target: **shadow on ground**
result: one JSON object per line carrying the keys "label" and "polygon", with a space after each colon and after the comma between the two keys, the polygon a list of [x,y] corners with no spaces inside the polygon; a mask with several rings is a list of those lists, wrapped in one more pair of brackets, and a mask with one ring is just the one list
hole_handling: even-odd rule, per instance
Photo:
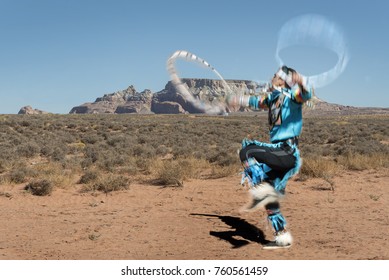
{"label": "shadow on ground", "polygon": [[245,220],[237,217],[216,215],[212,214],[205,214],[191,213],[190,216],[199,216],[213,218],[217,218],[227,225],[231,227],[231,230],[218,232],[216,231],[209,231],[210,235],[217,237],[228,242],[235,248],[239,248],[243,246],[247,245],[251,242],[255,242],[257,243],[264,244],[268,242],[265,238],[262,230],[249,223]]}

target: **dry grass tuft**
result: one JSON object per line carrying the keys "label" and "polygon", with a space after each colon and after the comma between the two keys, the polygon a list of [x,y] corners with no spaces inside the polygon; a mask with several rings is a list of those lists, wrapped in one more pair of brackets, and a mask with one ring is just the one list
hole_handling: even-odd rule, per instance
{"label": "dry grass tuft", "polygon": [[183,186],[183,182],[185,170],[184,166],[180,165],[178,161],[168,160],[167,161],[159,162],[161,164],[157,164],[157,169],[153,172],[155,172],[156,177],[154,181],[157,185],[158,184],[165,186],[174,186],[181,187]]}
{"label": "dry grass tuft", "polygon": [[347,156],[337,158],[337,163],[345,168],[349,170],[360,170],[373,169],[382,168],[380,167],[388,168],[389,166],[389,158],[387,154],[378,154],[366,155],[356,154],[352,154]]}
{"label": "dry grass tuft", "polygon": [[84,186],[81,190],[81,192],[97,191],[101,191],[102,192],[107,193],[115,191],[128,190],[130,185],[130,179],[127,177],[121,175],[109,174],[107,175],[98,177],[93,183]]}
{"label": "dry grass tuft", "polygon": [[304,178],[331,178],[337,174],[342,170],[343,170],[342,166],[338,165],[334,160],[325,158],[315,158],[307,157],[303,159],[303,161],[302,166],[300,172],[300,177]]}

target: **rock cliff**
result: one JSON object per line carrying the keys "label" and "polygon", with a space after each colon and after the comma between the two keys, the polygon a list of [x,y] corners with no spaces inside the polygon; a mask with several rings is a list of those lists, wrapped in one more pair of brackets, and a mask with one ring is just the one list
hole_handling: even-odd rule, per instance
{"label": "rock cliff", "polygon": [[[203,111],[197,108],[191,103],[184,99],[181,95],[177,93],[173,84],[169,80],[164,89],[153,94],[149,89],[138,93],[132,85],[125,90],[109,94],[106,94],[102,97],[97,98],[94,102],[82,104],[71,109],[70,114],[88,114],[115,113],[119,114],[126,113],[139,113],[174,114],[203,113]],[[182,79],[182,82],[186,84],[190,92],[205,102],[211,102],[215,99],[223,99],[227,90],[224,83],[220,80],[204,79]],[[254,86],[251,81],[241,80],[227,80],[226,82],[231,90],[235,92],[249,92],[254,90]]]}
{"label": "rock cliff", "polygon": [[142,92],[137,92],[133,86],[129,86],[126,90],[124,90],[109,94],[106,94],[102,97],[97,98],[94,102],[90,103],[85,103],[81,105],[71,108],[70,114],[106,114],[119,113],[117,114],[126,113],[150,113],[151,102],[153,94],[150,90],[145,90]]}

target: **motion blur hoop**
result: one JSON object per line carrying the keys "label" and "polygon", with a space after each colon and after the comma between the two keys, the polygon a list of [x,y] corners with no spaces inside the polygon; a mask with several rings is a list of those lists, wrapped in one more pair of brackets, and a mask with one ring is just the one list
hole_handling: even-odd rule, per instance
{"label": "motion blur hoop", "polygon": [[339,27],[335,23],[320,15],[312,14],[306,14],[292,19],[286,22],[279,31],[278,40],[275,57],[280,67],[285,64],[284,63],[280,56],[280,51],[294,45],[311,45],[317,47],[321,47],[329,49],[335,52],[338,57],[338,61],[335,66],[331,69],[318,75],[306,76],[310,84],[317,88],[323,87],[331,83],[339,77],[348,64],[349,58],[345,36]]}
{"label": "motion blur hoop", "polygon": [[[208,68],[218,76],[222,83],[226,92],[223,94],[226,95],[232,93],[231,89],[227,83],[217,70],[213,67],[205,60],[199,57],[194,54],[184,50],[178,50],[172,54],[167,61],[167,68],[172,82],[177,92],[182,95],[185,99],[191,103],[197,108],[205,113],[210,114],[222,114],[226,113],[225,102],[217,101],[216,97],[216,101],[211,104],[206,102],[205,101],[195,97],[190,91],[186,83],[183,83],[176,69],[175,63],[177,59],[181,59],[187,61],[196,63],[203,67]],[[225,96],[220,97],[224,98]]]}

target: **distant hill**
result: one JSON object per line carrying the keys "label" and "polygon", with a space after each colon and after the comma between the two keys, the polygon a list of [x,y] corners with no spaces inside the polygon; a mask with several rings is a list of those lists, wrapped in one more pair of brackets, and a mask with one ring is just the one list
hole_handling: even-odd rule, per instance
{"label": "distant hill", "polygon": [[319,99],[316,100],[314,108],[305,110],[305,114],[310,115],[356,115],[379,114],[389,114],[389,108],[367,107],[360,107],[348,106],[331,103],[329,103]]}
{"label": "distant hill", "polygon": [[81,105],[73,107],[69,113],[72,114],[108,114],[119,113],[117,114],[126,113],[151,113],[150,108],[153,95],[150,90],[146,90],[141,92],[137,92],[133,86],[129,86],[127,89],[120,91],[114,93],[106,94],[102,97],[97,98],[94,102],[89,103],[85,103]]}
{"label": "distant hill", "polygon": [[[133,86],[129,86],[127,89],[108,94],[98,98],[93,102],[81,104],[72,108],[69,113],[72,114],[122,114],[126,113],[143,114],[196,114],[204,113],[177,93],[173,84],[169,81],[163,90],[153,93],[149,90],[138,92]],[[333,114],[337,115],[358,114],[382,114],[389,113],[389,108],[362,108],[329,103],[319,99],[315,99],[314,105],[314,109],[306,109],[304,114],[313,115],[322,115]],[[213,99],[220,99],[224,98],[224,94],[227,90],[224,83],[219,80],[207,79],[181,79],[186,86],[204,102],[212,102]],[[238,92],[247,94],[254,91],[254,86],[252,82],[248,80],[226,80],[229,87],[233,92]]]}

